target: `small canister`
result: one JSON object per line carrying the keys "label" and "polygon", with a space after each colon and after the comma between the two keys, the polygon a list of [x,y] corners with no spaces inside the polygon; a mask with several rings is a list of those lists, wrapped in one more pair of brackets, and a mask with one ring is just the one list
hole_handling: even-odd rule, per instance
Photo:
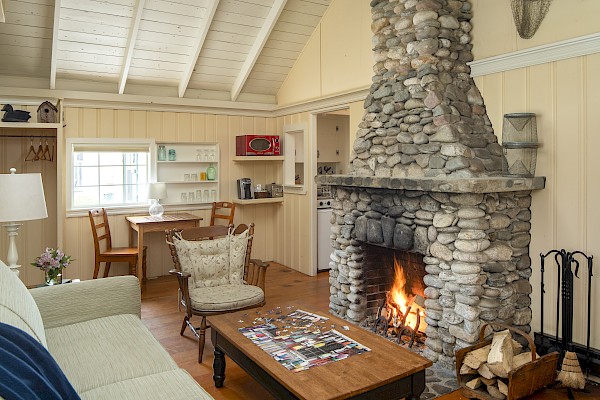
{"label": "small canister", "polygon": [[176,153],[175,149],[169,149],[168,152],[168,157],[169,161],[176,161]]}

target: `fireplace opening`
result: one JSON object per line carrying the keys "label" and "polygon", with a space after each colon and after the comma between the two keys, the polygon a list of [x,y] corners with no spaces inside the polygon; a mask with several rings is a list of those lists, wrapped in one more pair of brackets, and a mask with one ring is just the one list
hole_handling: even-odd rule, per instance
{"label": "fireplace opening", "polygon": [[425,285],[423,279],[426,273],[422,254],[373,245],[366,245],[367,249],[366,256],[367,310],[367,323],[373,331],[411,347],[415,341],[424,342],[424,332],[427,325],[425,321],[424,294]]}

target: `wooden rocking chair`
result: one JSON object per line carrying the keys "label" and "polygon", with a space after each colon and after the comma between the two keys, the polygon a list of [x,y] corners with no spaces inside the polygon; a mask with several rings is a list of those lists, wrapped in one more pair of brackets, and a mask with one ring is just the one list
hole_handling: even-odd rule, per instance
{"label": "wooden rocking chair", "polygon": [[[181,305],[186,309],[180,333],[182,336],[188,325],[199,341],[198,362],[201,364],[205,342],[208,316],[226,313],[263,306],[265,302],[265,277],[268,264],[261,261],[250,258],[254,228],[254,223],[249,226],[241,224],[233,232],[233,236],[242,239],[248,234],[247,246],[235,246],[236,250],[245,253],[231,256],[231,260],[243,260],[243,281],[232,278],[225,283],[221,282],[209,281],[208,276],[212,279],[214,270],[204,276],[198,270],[198,266],[192,267],[192,258],[203,263],[210,269],[217,266],[210,265],[214,259],[214,251],[228,234],[233,229],[233,225],[227,226],[206,226],[181,230],[173,229],[166,232],[166,240],[170,249],[175,268],[168,272],[177,276],[181,295]],[[182,246],[189,246],[189,242],[199,242],[204,241],[200,246],[212,247],[206,254],[202,254],[202,250],[187,251],[181,250]],[[193,315],[201,316],[201,322],[199,327],[194,327],[190,321]],[[190,247],[198,247],[198,243]],[[179,254],[183,251],[187,254]]]}

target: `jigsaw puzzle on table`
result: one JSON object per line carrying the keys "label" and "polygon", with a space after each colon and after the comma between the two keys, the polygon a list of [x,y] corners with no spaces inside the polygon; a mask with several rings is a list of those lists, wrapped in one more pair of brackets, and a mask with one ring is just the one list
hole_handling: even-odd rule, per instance
{"label": "jigsaw puzzle on table", "polygon": [[[316,366],[344,359],[350,356],[370,351],[370,349],[353,340],[334,329],[335,325],[327,322],[327,318],[298,309],[287,314],[282,314],[281,307],[276,308],[264,314],[257,313],[252,326],[239,328],[240,332],[288,369],[295,372],[301,371]],[[346,326],[342,326],[346,330],[350,329]],[[239,323],[245,323],[241,319]]]}

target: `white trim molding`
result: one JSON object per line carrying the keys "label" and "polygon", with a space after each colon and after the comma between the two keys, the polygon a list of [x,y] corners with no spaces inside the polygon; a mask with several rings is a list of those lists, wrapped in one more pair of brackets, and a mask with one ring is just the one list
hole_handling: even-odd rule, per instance
{"label": "white trim molding", "polygon": [[600,52],[600,32],[588,35],[582,36],[562,41],[540,46],[479,60],[468,63],[471,68],[471,76],[476,77],[547,63],[583,56]]}

